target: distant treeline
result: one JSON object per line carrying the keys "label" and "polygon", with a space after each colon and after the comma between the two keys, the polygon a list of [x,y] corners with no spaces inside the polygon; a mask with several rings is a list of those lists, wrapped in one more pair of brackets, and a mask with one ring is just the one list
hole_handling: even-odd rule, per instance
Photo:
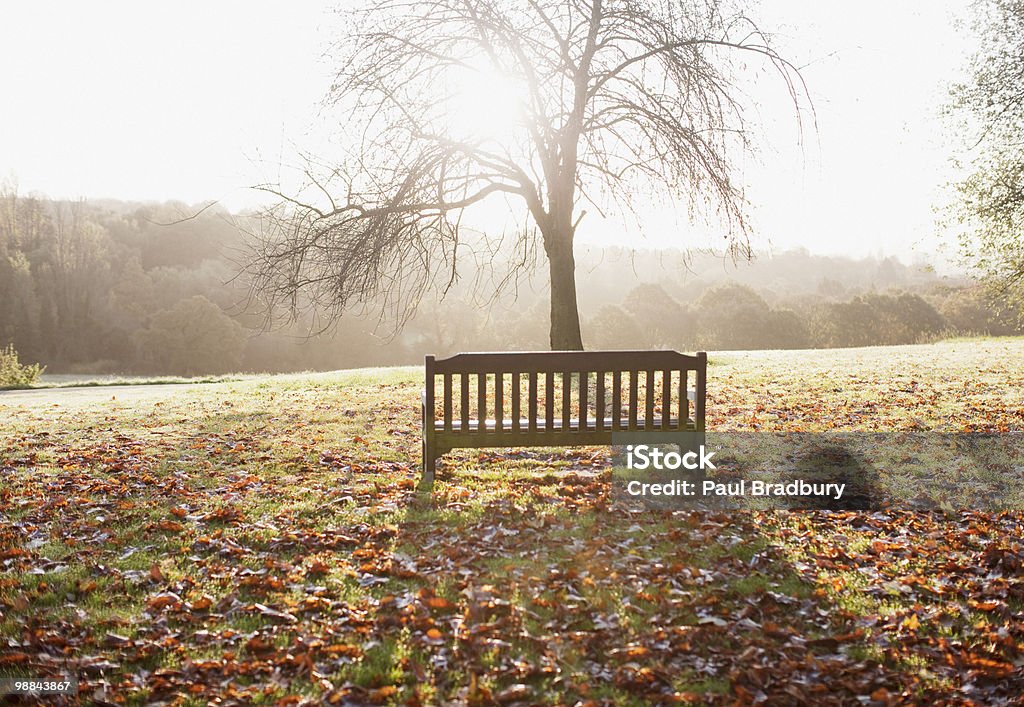
{"label": "distant treeline", "polygon": [[804,296],[785,305],[772,307],[761,295],[746,285],[731,283],[711,286],[692,304],[682,304],[667,294],[660,284],[642,284],[631,291],[621,306],[605,306],[589,323],[597,347],[621,348],[638,341],[644,346],[661,346],[688,349],[726,350],[848,347],[921,343],[959,334],[1014,335],[1024,331],[1010,314],[996,309],[979,288],[952,288],[937,286],[924,296],[905,291],[859,294],[847,300],[831,301],[824,297]]}
{"label": "distant treeline", "polygon": [[[440,302],[424,302],[418,315],[399,332],[372,316],[347,315],[325,334],[307,335],[319,326],[307,317],[285,328],[262,332],[263,315],[249,303],[247,284],[237,276],[244,255],[246,215],[233,215],[215,206],[200,212],[183,204],[135,204],[112,201],[67,202],[19,195],[9,188],[0,191],[0,347],[13,344],[23,361],[43,363],[49,372],[201,374],[234,371],[288,371],[421,362],[425,352],[442,355],[461,350],[545,349],[547,341],[547,294],[537,282],[526,278],[497,296],[469,276],[457,282]],[[815,256],[799,251],[737,265],[708,254],[684,258],[679,252],[582,249],[577,260],[585,345],[595,348],[668,347],[683,349],[803,348],[912,343],[953,334],[1020,334],[1019,321],[970,282],[939,277],[925,268],[907,266],[894,259],[855,259]]]}

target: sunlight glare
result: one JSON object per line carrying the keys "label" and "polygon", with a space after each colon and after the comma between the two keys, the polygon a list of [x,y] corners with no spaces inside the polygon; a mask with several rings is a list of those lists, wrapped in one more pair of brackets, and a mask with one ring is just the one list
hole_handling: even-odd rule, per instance
{"label": "sunlight glare", "polygon": [[454,73],[451,79],[449,98],[446,104],[446,122],[451,135],[456,138],[486,141],[496,141],[507,145],[514,134],[522,125],[523,105],[526,94],[525,88],[516,79],[489,66],[463,68]]}

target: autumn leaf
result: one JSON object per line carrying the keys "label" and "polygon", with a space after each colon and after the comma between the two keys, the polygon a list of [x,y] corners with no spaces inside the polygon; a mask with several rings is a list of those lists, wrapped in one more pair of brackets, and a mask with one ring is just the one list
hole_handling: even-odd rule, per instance
{"label": "autumn leaf", "polygon": [[423,600],[424,604],[431,609],[439,611],[448,611],[452,610],[456,607],[453,603],[442,597],[432,596]]}
{"label": "autumn leaf", "polygon": [[331,571],[331,567],[325,563],[319,560],[313,560],[307,568],[307,573],[311,575],[320,575],[327,574]]}
{"label": "autumn leaf", "polygon": [[210,609],[214,602],[213,598],[205,594],[192,601],[188,605],[192,611],[206,611]]}
{"label": "autumn leaf", "polygon": [[160,611],[166,608],[181,605],[181,599],[177,594],[168,592],[155,595],[147,601],[147,608],[152,611]]}
{"label": "autumn leaf", "polygon": [[330,655],[354,658],[358,658],[362,656],[363,652],[359,646],[344,644],[334,644],[323,647],[322,651]]}
{"label": "autumn leaf", "polygon": [[920,622],[918,618],[917,614],[911,614],[903,620],[901,625],[911,631],[917,631],[920,627]]}
{"label": "autumn leaf", "polygon": [[150,566],[149,575],[152,580],[159,583],[165,581],[165,578],[159,564],[154,563]]}
{"label": "autumn leaf", "polygon": [[382,703],[398,693],[398,688],[393,685],[388,685],[370,691],[367,696],[367,699],[374,704]]}

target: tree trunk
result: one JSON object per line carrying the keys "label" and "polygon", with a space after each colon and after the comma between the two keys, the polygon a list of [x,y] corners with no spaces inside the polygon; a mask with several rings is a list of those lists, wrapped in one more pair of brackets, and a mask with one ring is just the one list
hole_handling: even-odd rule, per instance
{"label": "tree trunk", "polygon": [[575,276],[575,263],[571,238],[547,241],[546,250],[549,261],[551,301],[550,318],[550,345],[552,350],[583,350],[578,309]]}

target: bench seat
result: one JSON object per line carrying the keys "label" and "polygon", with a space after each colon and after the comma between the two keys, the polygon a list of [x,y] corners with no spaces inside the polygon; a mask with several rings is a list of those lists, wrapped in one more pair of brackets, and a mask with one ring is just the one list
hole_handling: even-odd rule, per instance
{"label": "bench seat", "polygon": [[[507,419],[502,421],[502,433],[517,434],[529,433],[529,420],[525,418],[520,418],[520,429],[513,433],[512,421]],[[551,432],[565,430],[576,431],[580,429],[579,418],[570,418],[568,428],[563,428],[563,419],[557,418],[552,421]],[[621,418],[620,423],[620,430],[642,431],[648,429],[645,425],[645,419],[638,419],[634,425],[630,425],[628,418]],[[480,432],[480,425],[478,420],[469,420],[465,432]],[[612,432],[613,417],[605,417],[601,431]],[[464,431],[460,420],[453,420],[451,431],[459,435]],[[549,431],[545,426],[545,418],[536,418],[536,431],[542,432]],[[495,419],[489,419],[484,421],[486,432],[495,432],[496,423]],[[662,418],[655,416],[649,429],[662,430]],[[591,431],[598,431],[596,420],[588,418],[586,422],[586,430]],[[679,430],[679,417],[670,417],[669,422],[669,429]],[[434,426],[435,432],[443,434],[445,430],[443,420],[436,420]],[[693,418],[687,418],[684,430],[695,430],[695,424]]]}

